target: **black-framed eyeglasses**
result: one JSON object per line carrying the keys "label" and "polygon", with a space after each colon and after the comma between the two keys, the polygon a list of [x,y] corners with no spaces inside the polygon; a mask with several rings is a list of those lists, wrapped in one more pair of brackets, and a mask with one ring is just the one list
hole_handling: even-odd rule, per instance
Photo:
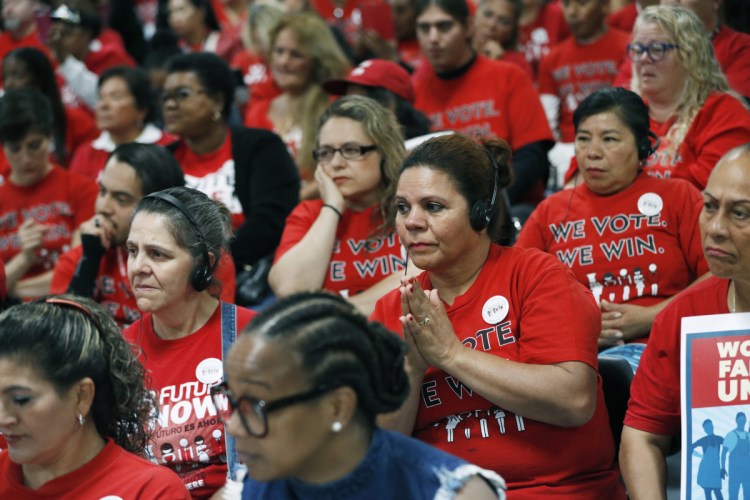
{"label": "black-framed eyeglasses", "polygon": [[315,387],[305,392],[289,396],[272,401],[259,400],[245,396],[235,399],[226,382],[213,386],[210,390],[212,400],[222,422],[226,423],[232,414],[236,410],[245,429],[249,434],[257,438],[265,437],[268,433],[268,414],[286,407],[312,400],[336,388],[336,386],[326,385]]}
{"label": "black-framed eyeglasses", "polygon": [[348,144],[343,145],[339,148],[334,148],[326,146],[315,149],[312,154],[314,160],[319,163],[327,163],[333,160],[336,152],[340,153],[344,159],[351,160],[360,160],[365,154],[378,148],[376,145],[363,146],[358,144]]}
{"label": "black-framed eyeglasses", "polygon": [[179,87],[171,91],[165,91],[161,94],[160,99],[161,104],[165,105],[169,100],[173,100],[177,105],[189,98],[199,94],[206,94],[207,90],[199,88],[183,87]]}
{"label": "black-framed eyeglasses", "polygon": [[632,62],[638,62],[645,52],[651,62],[657,62],[663,59],[668,51],[679,48],[678,44],[656,41],[654,41],[646,45],[638,43],[629,44],[627,47],[627,53]]}

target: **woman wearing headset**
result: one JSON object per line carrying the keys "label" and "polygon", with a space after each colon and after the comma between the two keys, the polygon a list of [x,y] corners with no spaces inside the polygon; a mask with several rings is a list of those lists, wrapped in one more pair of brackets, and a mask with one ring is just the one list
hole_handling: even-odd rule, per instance
{"label": "woman wearing headset", "polygon": [[411,348],[406,358],[412,393],[402,407],[381,422],[480,466],[503,474],[512,499],[527,499],[553,495],[579,499],[626,498],[614,463],[614,448],[597,372],[598,310],[589,292],[553,257],[542,252],[498,245],[504,236],[503,204],[498,202],[498,191],[510,184],[510,148],[503,140],[478,144],[459,134],[432,139],[417,147],[405,161],[397,184],[395,228],[413,263],[424,272],[416,278],[402,277],[402,286],[379,300],[372,317],[395,331],[400,331]]}
{"label": "woman wearing headset", "polygon": [[209,389],[223,379],[222,360],[236,335],[255,313],[221,301],[210,292],[218,285],[212,275],[218,261],[225,250],[231,233],[229,212],[198,190],[180,187],[152,193],[141,200],[135,209],[126,245],[128,256],[128,277],[139,308],[144,315],[124,331],[124,337],[141,349],[141,360],[151,377],[151,389],[155,392],[159,414],[152,422],[154,429],[154,444],[146,453],[155,462],[169,467],[177,472],[194,498],[207,498],[225,484],[227,477],[234,478],[236,467],[232,443],[227,443],[225,430],[212,403]]}

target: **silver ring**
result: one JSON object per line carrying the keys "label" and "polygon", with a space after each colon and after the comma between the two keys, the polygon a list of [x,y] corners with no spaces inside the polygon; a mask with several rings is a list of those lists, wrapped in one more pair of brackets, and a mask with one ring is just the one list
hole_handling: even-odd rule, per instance
{"label": "silver ring", "polygon": [[426,317],[418,323],[421,326],[426,326],[430,324],[430,318],[428,317]]}

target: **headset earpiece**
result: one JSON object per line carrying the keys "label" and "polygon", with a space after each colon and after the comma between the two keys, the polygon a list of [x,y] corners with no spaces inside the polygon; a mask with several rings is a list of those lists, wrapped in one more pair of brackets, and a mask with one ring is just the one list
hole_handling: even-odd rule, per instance
{"label": "headset earpiece", "polygon": [[154,198],[165,202],[175,207],[183,214],[198,236],[201,242],[203,249],[203,253],[201,261],[195,266],[190,275],[190,282],[192,287],[199,292],[206,290],[211,283],[213,268],[210,261],[208,249],[204,236],[197,223],[183,203],[173,195],[162,192],[155,192],[146,196],[146,198]]}
{"label": "headset earpiece", "polygon": [[494,182],[492,195],[490,201],[482,200],[477,200],[471,207],[469,215],[471,227],[478,232],[488,227],[495,209],[498,187],[499,167],[492,154],[489,150],[485,150],[490,159],[494,169]]}

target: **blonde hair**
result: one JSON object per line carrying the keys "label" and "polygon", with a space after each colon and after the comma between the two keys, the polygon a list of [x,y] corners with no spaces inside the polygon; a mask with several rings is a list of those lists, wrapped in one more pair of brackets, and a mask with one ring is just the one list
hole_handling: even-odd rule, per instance
{"label": "blonde hair", "polygon": [[[268,61],[270,55],[269,52],[272,40],[272,33],[274,29],[283,15],[283,10],[274,4],[268,3],[253,3],[248,10],[248,18],[242,30],[242,39],[245,46],[250,51]],[[256,46],[253,42],[253,34],[258,41],[260,46]]]}
{"label": "blonde hair", "polygon": [[320,117],[316,145],[319,143],[319,136],[320,130],[329,119],[336,117],[347,118],[360,123],[364,131],[376,146],[382,158],[380,166],[380,183],[379,214],[372,214],[379,219],[373,221],[376,229],[370,237],[389,234],[393,229],[393,220],[395,216],[395,193],[401,166],[405,156],[404,142],[400,127],[393,114],[376,101],[366,96],[351,95],[340,98],[328,107]]}
{"label": "blonde hair", "polygon": [[[679,97],[680,103],[676,111],[676,119],[667,134],[666,138],[669,145],[667,154],[674,155],[682,143],[695,117],[711,93],[720,92],[731,94],[745,105],[743,100],[729,88],[728,82],[716,59],[709,35],[698,17],[690,10],[676,6],[651,6],[642,11],[637,18],[634,30],[646,23],[656,24],[673,39],[677,46],[676,53],[677,60],[687,73],[682,93]],[[630,87],[638,94],[642,95],[638,74],[634,70]]]}
{"label": "blonde hair", "polygon": [[284,15],[272,32],[272,52],[275,46],[278,35],[285,30],[289,30],[293,33],[300,51],[312,59],[313,72],[312,81],[302,98],[298,112],[299,122],[302,132],[302,141],[296,157],[297,164],[302,173],[310,176],[315,166],[311,151],[315,148],[318,119],[329,103],[329,95],[322,89],[322,83],[330,79],[340,78],[347,74],[350,66],[349,61],[335,39],[329,27],[317,14],[304,12]]}

